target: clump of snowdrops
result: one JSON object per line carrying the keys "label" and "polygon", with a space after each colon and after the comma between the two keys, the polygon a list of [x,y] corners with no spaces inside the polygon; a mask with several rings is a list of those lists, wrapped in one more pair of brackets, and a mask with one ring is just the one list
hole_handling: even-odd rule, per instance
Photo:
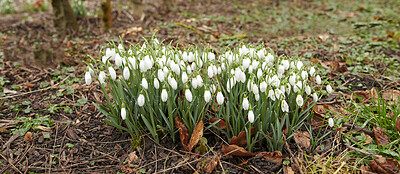
{"label": "clump of snowdrops", "polygon": [[[218,55],[205,48],[192,47],[181,50],[168,45],[159,44],[157,38],[142,45],[130,45],[128,50],[121,43],[117,46],[113,42],[100,52],[100,60],[94,59],[88,65],[88,70],[85,75],[86,84],[90,85],[93,78],[97,79],[106,99],[101,105],[95,105],[107,118],[105,122],[122,130],[130,133],[132,137],[139,137],[145,132],[149,132],[155,140],[159,142],[160,136],[169,135],[175,141],[178,130],[175,125],[177,119],[187,127],[189,136],[200,121],[214,120],[206,129],[213,127],[223,134],[229,140],[238,135],[245,133],[247,141],[247,149],[251,151],[257,141],[261,143],[266,141],[268,150],[281,150],[285,141],[289,140],[311,114],[310,109],[314,106],[320,95],[322,84],[321,78],[314,67],[307,68],[299,58],[280,56],[275,55],[273,51],[260,46],[245,45],[232,50],[228,49]],[[327,84],[326,89],[327,93],[332,93],[332,87]],[[223,127],[218,126],[219,122],[224,123]],[[106,87],[110,88],[108,93]]]}

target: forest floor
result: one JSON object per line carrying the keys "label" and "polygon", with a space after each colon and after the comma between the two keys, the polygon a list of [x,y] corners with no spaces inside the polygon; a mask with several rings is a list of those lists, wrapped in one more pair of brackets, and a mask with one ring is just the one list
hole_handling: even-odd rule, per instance
{"label": "forest floor", "polygon": [[[147,5],[144,17],[133,17],[131,5],[126,1],[114,1],[112,31],[103,32],[98,3],[87,2],[87,16],[78,19],[80,29],[66,38],[57,38],[53,27],[51,10],[36,11],[31,7],[9,14],[0,14],[0,173],[196,173],[206,173],[210,163],[217,162],[214,172],[238,173],[340,173],[378,172],[383,168],[399,172],[399,168],[390,159],[400,160],[400,110],[398,98],[400,94],[400,21],[400,2],[395,0],[383,1],[368,0],[363,2],[338,0],[318,1],[224,1],[220,0],[200,1],[190,1],[178,0],[171,11],[165,11],[157,1]],[[220,152],[223,142],[211,132],[204,132],[211,150],[205,154],[187,153],[179,143],[173,144],[166,137],[158,144],[145,134],[140,140],[132,140],[129,135],[103,122],[104,116],[92,105],[104,100],[98,86],[87,89],[83,78],[89,55],[98,58],[99,52],[110,41],[138,44],[154,36],[165,43],[180,47],[194,45],[208,45],[217,52],[226,47],[234,48],[244,43],[264,44],[280,55],[299,56],[306,64],[321,68],[322,78],[332,82],[335,92],[322,98],[313,111],[315,116],[309,124],[313,127],[311,138],[320,139],[310,146],[310,137],[297,137],[289,143],[280,156],[262,155],[251,157],[227,157]],[[372,110],[377,92],[386,105],[383,111]],[[338,126],[332,129],[320,120],[326,117],[334,117]],[[382,138],[392,143],[386,146],[381,144]],[[387,119],[392,121],[382,123],[378,121]],[[261,147],[255,150],[260,152],[266,149]],[[381,127],[386,131],[375,131]],[[372,114],[363,117],[361,113]],[[73,6],[74,10],[79,10],[78,6]],[[370,121],[369,116],[377,120]],[[361,97],[358,101],[355,94]]]}

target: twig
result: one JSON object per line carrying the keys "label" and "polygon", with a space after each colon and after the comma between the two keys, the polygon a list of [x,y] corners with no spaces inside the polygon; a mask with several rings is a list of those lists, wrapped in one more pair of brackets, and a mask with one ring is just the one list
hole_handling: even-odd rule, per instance
{"label": "twig", "polygon": [[354,129],[356,131],[360,131],[365,133],[372,137],[374,137],[374,132],[370,130],[360,127],[355,124],[343,123],[343,126],[348,127],[353,130]]}
{"label": "twig", "polygon": [[56,84],[43,89],[39,89],[32,91],[21,93],[16,95],[8,96],[7,96],[0,98],[0,100],[9,99],[7,98],[12,98],[20,96],[34,93],[39,92],[46,91],[57,86],[61,83],[63,82],[71,76],[69,74],[68,76],[58,83]]}
{"label": "twig", "polygon": [[[21,174],[23,173],[17,168],[9,161],[8,160],[7,158],[0,153],[0,157],[1,155],[11,166]],[[7,166],[5,169],[8,168]]]}
{"label": "twig", "polygon": [[[294,155],[290,149],[290,148],[287,142],[285,142],[285,146],[287,151],[288,151],[290,155],[293,159],[295,163],[299,168],[298,167],[300,174],[304,174],[300,167],[300,165],[297,159]],[[285,140],[286,138],[286,136],[284,135]]]}
{"label": "twig", "polygon": [[357,152],[359,152],[369,156],[378,157],[382,157],[382,156],[377,154],[365,151],[357,148],[350,145],[348,140],[346,140],[345,146],[348,148]]}

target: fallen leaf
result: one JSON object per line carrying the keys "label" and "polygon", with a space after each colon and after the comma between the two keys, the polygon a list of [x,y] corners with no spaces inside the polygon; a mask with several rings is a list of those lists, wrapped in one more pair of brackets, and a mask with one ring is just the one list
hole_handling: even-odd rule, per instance
{"label": "fallen leaf", "polygon": [[49,132],[52,130],[50,128],[43,126],[37,126],[34,128],[44,131]]}
{"label": "fallen leaf", "polygon": [[8,94],[17,94],[18,92],[14,90],[10,90],[5,88],[3,89],[3,93]]}
{"label": "fallen leaf", "polygon": [[200,122],[195,126],[197,127],[195,127],[189,142],[187,151],[189,151],[190,152],[193,148],[199,141],[200,139],[203,135],[204,124],[202,120],[200,120]]}
{"label": "fallen leaf", "polygon": [[294,174],[294,172],[292,168],[288,166],[284,167],[286,168],[286,174]]}
{"label": "fallen leaf", "polygon": [[382,157],[377,157],[379,158],[375,158],[369,165],[369,166],[371,169],[373,171],[377,173],[388,174],[397,174],[400,172],[399,170],[400,166],[398,162],[395,160]]}
{"label": "fallen leaf", "polygon": [[24,141],[27,142],[31,142],[33,140],[32,137],[32,133],[31,132],[27,132],[24,137]]}
{"label": "fallen leaf", "polygon": [[294,136],[294,141],[295,139],[296,144],[303,148],[308,149],[310,148],[310,136],[308,132],[306,131],[300,131],[300,130],[296,132]]}
{"label": "fallen leaf", "polygon": [[139,161],[139,157],[134,153],[136,152],[133,152],[129,153],[129,154],[126,161],[128,164],[137,164]]}
{"label": "fallen leaf", "polygon": [[25,83],[25,86],[29,88],[34,87],[34,84],[29,83]]}
{"label": "fallen leaf", "polygon": [[275,151],[273,152],[261,152],[258,154],[256,155],[262,155],[263,157],[264,158],[268,160],[273,161],[280,163],[281,163],[283,159],[282,157],[282,153],[279,151]]}
{"label": "fallen leaf", "polygon": [[373,127],[374,134],[377,144],[377,145],[381,145],[385,146],[389,144],[389,140],[387,135],[388,134],[384,133],[384,129],[383,129],[379,127]]}
{"label": "fallen leaf", "polygon": [[400,95],[400,91],[396,90],[392,90],[390,91],[386,91],[381,94],[382,98],[388,101],[392,101],[396,103],[400,102],[398,100]]}
{"label": "fallen leaf", "polygon": [[185,125],[182,123],[181,122],[179,116],[176,116],[175,119],[175,124],[178,129],[179,129],[180,137],[181,142],[185,149],[186,150],[188,151],[187,147],[188,148],[186,144],[187,144],[189,138],[189,134],[187,129]]}
{"label": "fallen leaf", "polygon": [[363,165],[362,167],[361,165],[360,171],[361,169],[361,174],[374,174],[376,173],[372,171],[370,167]]}
{"label": "fallen leaf", "polygon": [[366,134],[365,133],[366,139],[366,143],[365,141],[364,145],[371,144],[373,141],[372,137],[370,135]]}
{"label": "fallen leaf", "polygon": [[[242,146],[246,144],[247,144],[247,138],[246,131],[243,131],[239,133],[238,136],[234,136],[230,139],[229,143],[232,145],[235,145]],[[255,132],[255,127],[252,127],[251,130],[251,134],[252,136]]]}
{"label": "fallen leaf", "polygon": [[223,120],[219,118],[211,118],[209,121],[210,124],[212,124],[217,121],[219,120],[218,125],[219,128],[223,130],[227,129],[226,122]]}
{"label": "fallen leaf", "polygon": [[397,118],[396,125],[397,132],[398,131],[400,131],[400,118]]}
{"label": "fallen leaf", "polygon": [[318,59],[314,58],[310,58],[310,61],[316,64],[320,64],[320,61]]}
{"label": "fallen leaf", "polygon": [[223,145],[221,150],[224,154],[225,155],[229,155],[245,157],[253,156],[256,154],[247,151],[242,147],[235,145]]}
{"label": "fallen leaf", "polygon": [[7,129],[3,127],[0,127],[0,133],[5,133],[6,134],[10,133],[10,130]]}
{"label": "fallen leaf", "polygon": [[214,157],[209,161],[205,167],[205,171],[208,173],[212,173],[217,165],[218,165],[220,157],[219,155],[214,155]]}
{"label": "fallen leaf", "polygon": [[333,73],[343,73],[347,71],[347,64],[346,62],[330,61],[324,61],[326,62],[322,62],[321,65],[326,68],[329,66],[330,72]]}

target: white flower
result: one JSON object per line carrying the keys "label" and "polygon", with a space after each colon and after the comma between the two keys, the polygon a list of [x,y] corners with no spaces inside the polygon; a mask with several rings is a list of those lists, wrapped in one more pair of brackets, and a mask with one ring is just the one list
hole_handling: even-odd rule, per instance
{"label": "white flower", "polygon": [[332,87],[329,85],[326,86],[326,90],[328,93],[332,93],[333,91]]}
{"label": "white flower", "polygon": [[171,77],[168,77],[168,82],[173,89],[176,90],[177,88],[177,83],[175,79]]}
{"label": "white flower", "polygon": [[248,114],[248,119],[250,123],[253,123],[254,121],[254,114],[252,110],[250,110]]}
{"label": "white flower", "polygon": [[293,90],[296,94],[299,90],[299,89],[297,85],[295,85],[293,86]]}
{"label": "white flower", "polygon": [[146,79],[147,78],[142,78],[141,86],[147,90],[148,88],[148,83]]}
{"label": "white flower", "polygon": [[289,60],[282,60],[282,64],[283,64],[285,70],[288,70],[290,66]]}
{"label": "white flower", "polygon": [[203,85],[203,80],[200,75],[198,75],[196,76],[197,80],[197,83],[198,87],[202,87]]}
{"label": "white flower", "polygon": [[244,98],[242,104],[242,106],[244,110],[248,110],[249,108],[249,102],[247,98]]}
{"label": "white flower", "polygon": [[316,79],[317,84],[321,84],[321,78],[319,74],[318,76],[317,74]]}
{"label": "white flower", "polygon": [[125,108],[121,108],[121,117],[124,121],[126,118],[126,109]]}
{"label": "white flower", "polygon": [[193,88],[196,89],[197,89],[198,84],[197,79],[198,78],[192,78],[192,79],[191,83]]}
{"label": "white flower", "polygon": [[142,60],[139,62],[139,67],[141,73],[142,71],[142,73],[146,71],[147,71],[146,64],[144,60]]}
{"label": "white flower", "polygon": [[138,104],[141,108],[143,106],[145,102],[145,98],[143,94],[140,94],[138,98]]}
{"label": "white flower", "polygon": [[185,71],[184,73],[183,71],[182,76],[182,82],[185,83],[186,83],[188,79],[188,76]]}
{"label": "white flower", "polygon": [[281,108],[283,112],[289,112],[289,107],[286,101],[284,100],[282,100],[281,107]]}
{"label": "white flower", "polygon": [[207,104],[210,100],[212,96],[211,95],[210,91],[208,90],[207,89],[204,93],[204,99]]}
{"label": "white flower", "polygon": [[264,81],[260,83],[260,90],[261,92],[265,92],[267,88],[267,83]]}
{"label": "white flower", "polygon": [[328,121],[330,127],[332,128],[334,126],[334,122],[333,118],[329,118]]}
{"label": "white flower", "polygon": [[297,61],[297,69],[300,70],[301,69],[303,65],[302,61]]}
{"label": "white flower", "polygon": [[187,65],[187,73],[190,74],[192,73],[192,69],[190,65]]}
{"label": "white flower", "polygon": [[304,102],[303,104],[303,99],[301,95],[297,95],[296,100],[296,102],[299,107],[303,106]]}
{"label": "white flower", "polygon": [[217,99],[217,103],[220,105],[222,105],[224,101],[224,97],[221,91],[218,91],[216,98]]}
{"label": "white flower", "polygon": [[118,46],[118,50],[123,51],[124,51],[124,49],[123,44],[119,44]]}
{"label": "white flower", "polygon": [[222,73],[222,69],[223,68],[219,67],[217,69],[217,74],[221,74]]}
{"label": "white flower", "polygon": [[89,66],[88,67],[90,75],[95,76],[94,70]]}
{"label": "white flower", "polygon": [[[115,49],[113,49],[107,48],[106,51],[106,55],[105,53],[106,59],[107,61],[107,59],[111,60],[115,60],[115,54],[116,56]],[[105,63],[104,59],[103,58],[103,63]]]}
{"label": "white flower", "polygon": [[153,61],[151,60],[149,55],[147,55],[144,57],[145,71],[146,71],[152,68],[153,64]]}
{"label": "white flower", "polygon": [[267,53],[269,54],[265,57],[266,61],[266,62],[271,63],[274,61],[274,57],[271,53]]}
{"label": "white flower", "polygon": [[128,80],[130,76],[130,72],[128,67],[125,67],[123,70],[123,76],[125,80]]}
{"label": "white flower", "polygon": [[245,71],[250,65],[251,61],[249,58],[248,58],[247,58],[243,60],[243,67]]}
{"label": "white flower", "polygon": [[134,57],[129,57],[128,60],[130,62],[129,67],[132,69],[137,69],[136,58]]}
{"label": "white flower", "polygon": [[260,96],[258,95],[260,94],[256,94],[255,96],[255,100],[258,101],[259,101]]}
{"label": "white flower", "polygon": [[160,85],[159,87],[159,82],[156,77],[155,79],[154,77],[154,81],[153,84],[154,82],[154,87],[157,89],[159,89]]}
{"label": "white flower", "polygon": [[106,72],[102,71],[99,73],[99,75],[98,79],[101,84],[104,84],[105,82],[105,73]]}
{"label": "white flower", "polygon": [[185,98],[190,102],[192,102],[193,97],[191,91],[188,89],[186,89],[185,92]]}
{"label": "white flower", "polygon": [[268,97],[272,99],[274,102],[275,100],[275,95],[273,90],[271,90],[273,89],[269,90],[268,95]]}
{"label": "white flower", "polygon": [[284,91],[282,91],[279,89],[275,89],[275,97],[278,99],[285,98],[285,96],[283,92]]}
{"label": "white flower", "polygon": [[291,89],[291,88],[290,84],[287,84],[287,87],[285,89],[287,94],[290,95]]}
{"label": "white flower", "polygon": [[302,89],[303,85],[301,81],[298,81],[296,84],[296,85],[299,89],[300,91]]}
{"label": "white flower", "polygon": [[108,69],[111,77],[114,81],[116,78],[116,73],[114,69],[115,68],[109,67]]}
{"label": "white flower", "polygon": [[158,74],[158,78],[161,82],[164,81],[165,77],[165,75],[163,71],[164,70],[158,69],[157,76]]}
{"label": "white flower", "polygon": [[313,99],[316,103],[318,100],[318,95],[315,93],[313,93]]}
{"label": "white flower", "polygon": [[161,94],[161,98],[163,102],[166,102],[168,97],[168,94],[166,90],[167,89],[163,89]]}
{"label": "white flower", "polygon": [[314,67],[311,67],[309,72],[310,76],[314,77],[313,76],[315,75],[315,71],[316,71]]}
{"label": "white flower", "polygon": [[261,69],[258,69],[257,72],[257,78],[259,79],[262,75],[263,74]]}
{"label": "white flower", "polygon": [[301,74],[302,79],[305,80],[308,78],[308,73],[306,71],[302,71]]}
{"label": "white flower", "polygon": [[172,62],[170,67],[173,72],[178,75],[180,74],[180,68],[178,64]]}
{"label": "white flower", "polygon": [[213,73],[214,75],[218,74],[218,70],[216,66],[214,65],[212,65]]}
{"label": "white flower", "polygon": [[118,54],[116,54],[115,57],[115,65],[118,67],[122,66],[122,57]]}
{"label": "white flower", "polygon": [[209,66],[207,72],[208,70],[208,77],[211,78],[213,77],[214,73],[212,66]]}
{"label": "white flower", "polygon": [[295,86],[296,79],[296,75],[294,73],[293,75],[289,77],[289,83],[293,86]]}
{"label": "white flower", "polygon": [[310,95],[311,93],[311,89],[309,85],[308,84],[305,88],[305,91],[307,95]]}
{"label": "white flower", "polygon": [[279,65],[278,68],[278,72],[277,73],[281,75],[284,73],[285,69],[286,68],[282,65]]}
{"label": "white flower", "polygon": [[85,81],[86,85],[90,85],[92,81],[92,78],[90,72],[86,72],[85,75]]}

